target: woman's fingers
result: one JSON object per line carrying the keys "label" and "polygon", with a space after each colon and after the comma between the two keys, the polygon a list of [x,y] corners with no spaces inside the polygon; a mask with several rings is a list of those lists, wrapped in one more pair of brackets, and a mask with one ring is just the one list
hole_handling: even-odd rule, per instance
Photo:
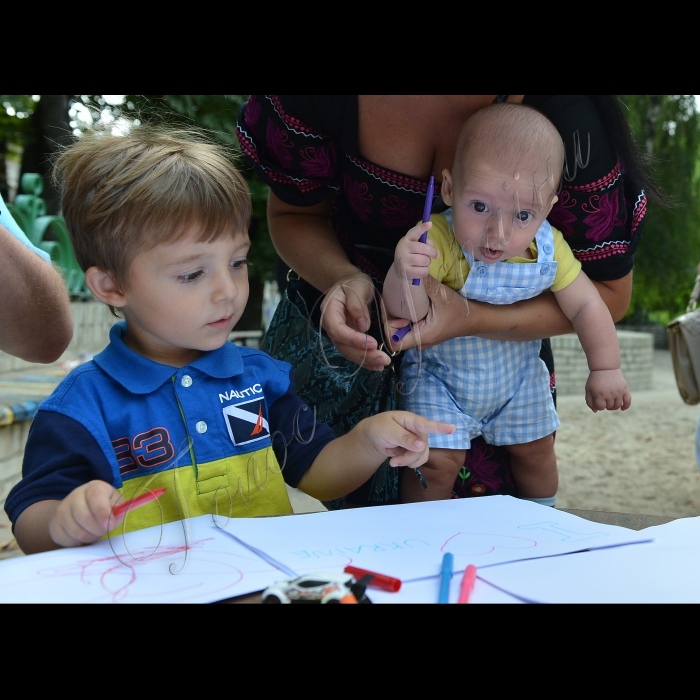
{"label": "woman's fingers", "polygon": [[387,354],[379,350],[377,340],[362,330],[368,329],[370,322],[370,304],[373,299],[374,289],[366,278],[360,277],[346,281],[330,290],[322,302],[322,313],[321,324],[338,351],[348,360],[367,369],[380,371],[391,362]]}
{"label": "woman's fingers", "polygon": [[[472,321],[478,324],[477,315],[482,306],[488,308],[488,304],[482,304],[463,298],[455,291],[438,282],[430,275],[420,281],[425,286],[430,298],[430,309],[425,318],[413,324],[410,332],[406,333],[399,342],[390,344],[391,351],[404,350],[415,347],[428,348],[456,337],[455,330],[459,329],[458,335],[464,335]],[[399,329],[407,325],[409,320],[388,318],[384,325],[388,339]]]}
{"label": "woman's fingers", "polygon": [[350,325],[358,330],[363,332],[369,329],[371,321],[369,307],[373,300],[374,296],[374,287],[363,279],[352,279],[342,284],[342,289],[344,293],[346,312]]}

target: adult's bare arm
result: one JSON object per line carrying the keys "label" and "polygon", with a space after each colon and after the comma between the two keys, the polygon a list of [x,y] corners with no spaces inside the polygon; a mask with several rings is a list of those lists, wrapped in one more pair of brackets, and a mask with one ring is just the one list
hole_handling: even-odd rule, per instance
{"label": "adult's bare arm", "polygon": [[[413,325],[413,331],[405,336],[400,347],[404,349],[418,345],[424,348],[458,337],[472,335],[493,339],[527,341],[575,332],[573,326],[561,310],[553,294],[549,291],[531,299],[507,305],[494,305],[462,299],[457,293],[429,278],[427,283],[431,301],[429,315],[422,321]],[[613,321],[618,322],[625,314],[630,304],[632,284],[632,272],[620,279],[594,283],[611,314]],[[387,335],[406,324],[408,319],[389,319],[387,326]]]}
{"label": "adult's bare arm", "polygon": [[351,263],[336,236],[328,217],[328,202],[324,200],[319,204],[308,207],[298,207],[286,204],[270,191],[268,203],[268,222],[272,241],[281,258],[301,277],[326,295],[322,303],[323,321],[324,328],[339,351],[348,359],[369,369],[380,370],[390,361],[388,355],[378,350],[376,339],[364,334],[370,323],[369,308],[374,298],[374,286],[370,278]]}
{"label": "adult's bare arm", "polygon": [[72,336],[73,328],[68,294],[64,282],[56,270],[18,240],[0,225],[0,257],[2,261],[0,268],[0,350],[30,362],[49,363],[55,361],[66,348]]}

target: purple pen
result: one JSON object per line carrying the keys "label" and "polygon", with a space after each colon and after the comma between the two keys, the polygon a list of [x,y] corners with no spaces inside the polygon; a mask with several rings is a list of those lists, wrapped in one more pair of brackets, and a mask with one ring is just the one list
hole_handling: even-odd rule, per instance
{"label": "purple pen", "polygon": [[[422,222],[426,223],[430,221],[430,215],[432,207],[432,203],[434,190],[434,174],[431,174],[427,190]],[[396,331],[391,337],[392,342],[398,342],[412,329],[410,324]],[[426,243],[427,239],[427,231],[422,234],[419,240],[423,243]],[[415,277],[412,281],[413,286],[420,286],[420,279],[416,278]]]}
{"label": "purple pen", "polygon": [[[427,190],[422,222],[426,223],[430,221],[430,216],[432,208],[432,204],[434,189],[434,174],[431,174]],[[421,243],[427,243],[427,230],[419,239]],[[412,282],[413,286],[420,286],[420,279],[414,278]]]}
{"label": "purple pen", "polygon": [[391,339],[393,343],[399,342],[411,329],[411,325],[409,324],[400,329],[393,334],[392,333]]}

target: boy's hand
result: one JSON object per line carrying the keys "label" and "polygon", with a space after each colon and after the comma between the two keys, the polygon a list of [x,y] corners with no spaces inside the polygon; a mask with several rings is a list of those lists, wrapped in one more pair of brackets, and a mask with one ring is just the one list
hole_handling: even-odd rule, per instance
{"label": "boy's hand", "polygon": [[405,466],[413,468],[419,467],[427,461],[428,455],[428,444],[427,435],[432,433],[449,434],[453,433],[456,429],[454,425],[426,419],[414,413],[403,411],[389,411],[365,419],[367,423],[367,437],[372,446],[384,456],[393,456],[390,462],[390,466],[395,467]]}
{"label": "boy's hand", "polygon": [[119,492],[106,482],[99,480],[93,480],[73,490],[60,504],[49,524],[49,534],[55,543],[63,547],[71,547],[89,544],[98,540],[122,521],[124,513],[118,518],[110,517],[111,510],[120,497]]}
{"label": "boy's hand", "polygon": [[431,221],[426,223],[420,223],[410,230],[398,243],[395,252],[394,265],[397,275],[403,280],[421,279],[429,275],[429,268],[431,260],[439,257],[439,252],[435,249],[434,242],[428,238],[427,242],[422,244],[419,240],[421,235],[432,227]]}
{"label": "boy's hand", "polygon": [[631,406],[631,394],[620,369],[613,370],[591,370],[585,390],[586,403],[593,412],[601,410],[625,410]]}

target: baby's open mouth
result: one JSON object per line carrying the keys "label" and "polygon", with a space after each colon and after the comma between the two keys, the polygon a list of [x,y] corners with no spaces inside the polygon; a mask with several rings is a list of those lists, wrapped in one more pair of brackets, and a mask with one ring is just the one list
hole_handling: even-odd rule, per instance
{"label": "baby's open mouth", "polygon": [[503,252],[503,251],[486,247],[481,248],[482,257],[486,259],[493,260],[500,258]]}

